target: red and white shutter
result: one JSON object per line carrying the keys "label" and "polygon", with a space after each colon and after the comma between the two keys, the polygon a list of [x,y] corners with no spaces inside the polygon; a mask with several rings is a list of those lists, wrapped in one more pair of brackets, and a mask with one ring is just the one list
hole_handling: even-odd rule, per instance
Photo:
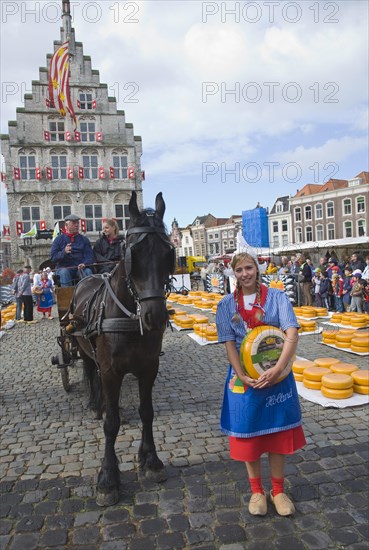
{"label": "red and white shutter", "polygon": [[96,109],[97,104],[95,99],[94,101],[93,99],[92,104],[92,109]]}
{"label": "red and white shutter", "polygon": [[81,140],[81,136],[80,132],[76,131],[74,133],[74,139],[76,142],[80,142]]}
{"label": "red and white shutter", "polygon": [[74,171],[73,167],[68,167],[67,170],[67,176],[69,180],[73,180],[74,176]]}
{"label": "red and white shutter", "polygon": [[20,168],[14,167],[13,172],[13,174],[14,180],[20,180],[21,178]]}
{"label": "red and white shutter", "polygon": [[50,132],[46,130],[44,130],[44,140],[46,141],[50,141]]}
{"label": "red and white shutter", "polygon": [[129,167],[128,170],[128,179],[134,179],[135,175],[135,171],[134,167]]}
{"label": "red and white shutter", "polygon": [[16,222],[16,235],[20,236],[23,232],[23,222],[17,221]]}
{"label": "red and white shutter", "polygon": [[41,180],[42,178],[42,173],[40,168],[38,167],[36,167],[35,170],[35,176],[36,180]]}
{"label": "red and white shutter", "polygon": [[98,178],[101,179],[105,179],[105,172],[104,167],[99,167],[98,170]]}
{"label": "red and white shutter", "polygon": [[46,176],[47,180],[52,180],[53,178],[52,169],[51,167],[47,167],[46,170]]}
{"label": "red and white shutter", "polygon": [[96,132],[96,141],[102,141],[102,132]]}
{"label": "red and white shutter", "polygon": [[71,141],[72,139],[72,133],[70,131],[66,131],[68,132],[65,132],[65,140],[67,141]]}
{"label": "red and white shutter", "polygon": [[46,230],[46,221],[44,220],[40,220],[40,230]]}
{"label": "red and white shutter", "polygon": [[80,166],[78,168],[78,177],[79,179],[83,179],[84,177],[84,168]]}
{"label": "red and white shutter", "polygon": [[80,222],[80,228],[81,232],[85,233],[86,231],[86,219],[81,219]]}
{"label": "red and white shutter", "polygon": [[114,179],[115,177],[115,171],[114,167],[110,167],[109,170],[110,179]]}

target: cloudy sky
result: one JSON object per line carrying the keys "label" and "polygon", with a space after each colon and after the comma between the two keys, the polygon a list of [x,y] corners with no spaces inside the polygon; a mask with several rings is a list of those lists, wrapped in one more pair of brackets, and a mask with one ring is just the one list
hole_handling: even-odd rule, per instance
{"label": "cloudy sky", "polygon": [[[100,70],[100,81],[108,84],[109,94],[118,97],[118,107],[126,111],[126,121],[134,124],[135,133],[143,138],[142,167],[145,171],[144,194],[145,206],[152,206],[157,192],[162,191],[167,205],[165,220],[169,226],[175,217],[181,226],[191,223],[195,217],[209,212],[218,217],[227,217],[255,207],[257,203],[271,207],[278,195],[293,194],[307,183],[322,183],[331,177],[347,179],[368,168],[368,24],[368,3],[364,1],[234,2],[208,2],[181,0],[116,1],[112,0],[96,1],[80,0],[71,2],[76,39],[84,43],[84,54],[92,56],[92,68]],[[22,106],[24,93],[31,92],[31,81],[38,79],[38,66],[46,66],[46,55],[53,52],[53,41],[60,39],[61,0],[47,1],[1,1],[1,133],[7,133],[7,120],[15,120],[17,107]],[[6,199],[2,185],[1,194],[2,224],[7,222]]]}

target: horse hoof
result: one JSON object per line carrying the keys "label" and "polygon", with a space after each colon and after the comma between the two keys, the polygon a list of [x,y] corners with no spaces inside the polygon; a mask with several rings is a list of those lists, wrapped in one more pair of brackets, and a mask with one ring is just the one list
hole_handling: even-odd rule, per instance
{"label": "horse hoof", "polygon": [[116,504],[119,500],[119,493],[118,489],[113,489],[112,491],[108,493],[104,493],[100,491],[97,491],[96,502],[97,505],[101,507],[111,506]]}
{"label": "horse hoof", "polygon": [[168,477],[165,469],[162,469],[155,471],[147,469],[145,473],[145,476],[147,480],[159,483],[160,482],[166,481]]}

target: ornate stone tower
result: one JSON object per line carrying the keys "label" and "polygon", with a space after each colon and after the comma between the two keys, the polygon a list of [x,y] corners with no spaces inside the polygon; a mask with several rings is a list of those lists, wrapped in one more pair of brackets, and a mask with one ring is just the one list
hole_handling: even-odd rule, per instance
{"label": "ornate stone tower", "polygon": [[92,69],[90,57],[83,54],[83,43],[75,41],[74,30],[71,26],[70,0],[63,0],[61,40],[54,42],[54,52],[65,42],[69,40],[70,95],[76,118],[76,124],[68,114],[64,118],[49,101],[49,73],[52,54],[47,55],[47,67],[39,67],[39,80],[32,81],[32,94],[24,95],[24,107],[17,109],[16,120],[8,122],[9,134],[1,135],[3,156],[5,160],[8,207],[11,236],[11,250],[13,269],[27,262],[37,269],[41,262],[49,258],[51,240],[21,239],[20,234],[27,233],[35,224],[37,229],[53,229],[54,224],[71,212],[80,216],[82,229],[93,243],[97,239],[104,218],[113,217],[124,231],[128,215],[128,204],[132,190],[136,190],[139,203],[142,207],[141,137],[134,135],[133,125],[125,122],[125,111],[117,110],[116,97],[108,97],[108,85],[100,82],[99,71]]}

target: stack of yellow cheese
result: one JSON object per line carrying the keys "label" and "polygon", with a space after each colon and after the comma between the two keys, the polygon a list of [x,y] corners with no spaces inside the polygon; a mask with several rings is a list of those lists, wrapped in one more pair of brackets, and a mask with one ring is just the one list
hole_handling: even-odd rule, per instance
{"label": "stack of yellow cheese", "polygon": [[322,378],[325,374],[329,374],[331,372],[329,368],[320,367],[316,366],[312,366],[304,369],[303,372],[303,384],[306,388],[310,389],[317,390],[321,389],[321,382]]}
{"label": "stack of yellow cheese", "polygon": [[354,384],[353,386],[354,392],[365,395],[369,395],[369,370],[363,370],[358,370],[352,373],[351,375],[353,379]]}
{"label": "stack of yellow cheese", "polygon": [[192,298],[201,296],[202,295],[202,291],[190,291],[188,295],[188,296],[192,297]]}
{"label": "stack of yellow cheese", "polygon": [[169,316],[170,319],[174,320],[174,317],[177,315],[182,315],[186,314],[186,312],[181,310],[177,308],[172,307],[174,306],[167,305],[167,309],[170,311]]}
{"label": "stack of yellow cheese", "polygon": [[351,326],[357,328],[364,328],[367,326],[368,322],[366,316],[366,314],[356,314],[351,316]]}
{"label": "stack of yellow cheese", "polygon": [[179,321],[183,316],[187,316],[187,314],[186,312],[182,310],[177,309],[176,308],[175,313],[173,317],[173,320],[176,325],[180,326]]}
{"label": "stack of yellow cheese", "polygon": [[175,323],[182,328],[187,329],[193,328],[194,323],[195,323],[194,319],[187,315],[181,315],[176,318],[175,316]]}
{"label": "stack of yellow cheese", "polygon": [[16,311],[16,304],[8,306],[2,310],[1,311],[1,324],[2,326],[6,325],[7,322],[15,319]]}
{"label": "stack of yellow cheese", "polygon": [[354,389],[353,386],[353,378],[348,374],[343,374],[335,372],[331,372],[323,376],[321,380],[321,393],[326,397],[332,399],[345,399],[351,397],[353,394]]}
{"label": "stack of yellow cheese", "polygon": [[292,366],[292,370],[294,375],[295,380],[301,382],[303,381],[303,372],[305,368],[310,367],[317,366],[313,362],[306,359],[295,359]]}
{"label": "stack of yellow cheese", "polygon": [[189,296],[181,295],[179,295],[179,297],[177,301],[177,303],[185,305],[191,305],[193,302],[194,298]]}
{"label": "stack of yellow cheese", "polygon": [[317,328],[317,326],[316,321],[312,320],[304,320],[301,318],[299,319],[300,329],[299,328],[298,332],[315,332]]}
{"label": "stack of yellow cheese", "polygon": [[317,313],[316,308],[315,308],[311,306],[302,306],[301,309],[301,316],[305,318],[312,318],[317,316]]}
{"label": "stack of yellow cheese", "polygon": [[189,317],[194,319],[194,322],[198,324],[204,323],[208,323],[209,321],[208,317],[204,315],[200,314],[189,314]]}
{"label": "stack of yellow cheese", "polygon": [[369,334],[366,330],[365,332],[359,332],[354,335],[351,340],[350,345],[350,349],[358,353],[369,353]]}
{"label": "stack of yellow cheese", "polygon": [[212,306],[211,311],[213,314],[216,314],[217,310],[217,302],[216,304]]}
{"label": "stack of yellow cheese", "polygon": [[342,314],[340,313],[333,313],[333,314],[330,319],[330,322],[336,324],[341,324],[342,316]]}
{"label": "stack of yellow cheese", "polygon": [[205,334],[205,338],[209,341],[217,341],[218,339],[217,331],[215,323],[210,323],[206,328]]}
{"label": "stack of yellow cheese", "polygon": [[196,323],[193,326],[194,333],[198,335],[198,336],[205,337],[206,333],[206,329],[208,325],[208,323]]}
{"label": "stack of yellow cheese", "polygon": [[336,341],[337,331],[336,329],[332,330],[333,329],[322,330],[322,342],[327,344],[334,345],[335,345]]}
{"label": "stack of yellow cheese", "polygon": [[318,317],[324,317],[328,316],[328,311],[326,307],[316,307],[316,313]]}
{"label": "stack of yellow cheese", "polygon": [[341,329],[336,333],[335,337],[335,341],[334,344],[337,348],[344,349],[350,348],[350,346],[351,340],[355,333],[356,333],[355,329]]}

